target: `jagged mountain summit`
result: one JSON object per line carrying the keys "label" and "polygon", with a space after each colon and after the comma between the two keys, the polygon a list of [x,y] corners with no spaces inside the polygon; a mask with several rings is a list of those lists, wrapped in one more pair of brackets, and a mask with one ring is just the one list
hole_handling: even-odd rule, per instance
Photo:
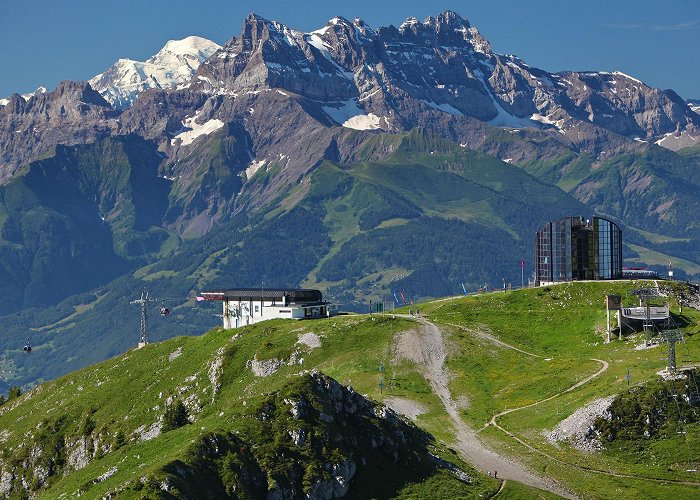
{"label": "jagged mountain summit", "polygon": [[[538,157],[560,155],[566,150],[597,154],[634,149],[639,141],[656,142],[672,150],[691,145],[699,135],[700,117],[674,91],[652,88],[624,73],[588,72],[551,73],[531,67],[515,56],[494,54],[488,41],[465,19],[449,11],[421,22],[411,17],[399,26],[372,28],[359,18],[351,22],[338,16],[321,29],[306,33],[252,14],[245,20],[240,34],[221,47],[198,36],[169,42],[160,52],[144,62],[123,59],[89,82],[118,113],[93,113],[78,100],[62,103],[62,92],[48,92],[48,99],[59,109],[79,108],[84,130],[76,136],[45,126],[44,106],[23,105],[9,98],[0,109],[1,179],[6,179],[22,164],[59,143],[72,144],[94,140],[98,129],[105,135],[134,133],[159,142],[170,158],[179,161],[196,140],[222,128],[224,124],[262,118],[265,123],[304,121],[330,139],[332,127],[393,132],[420,127],[431,129],[453,141],[518,163]],[[251,137],[248,167],[283,156],[301,156],[301,162],[312,165],[334,148],[329,139],[322,140],[317,151],[306,155],[282,137],[284,126],[272,131],[257,130]],[[519,140],[494,143],[487,138],[492,127],[523,131]],[[269,137],[259,142],[253,137],[261,134]],[[257,148],[276,145],[268,151]]]}
{"label": "jagged mountain summit", "polygon": [[252,14],[246,21],[241,36],[232,40],[198,69],[198,88],[205,92],[220,95],[236,95],[265,88],[281,88],[317,102],[317,109],[336,123],[349,128],[362,129],[404,130],[436,120],[435,111],[459,118],[469,117],[498,127],[548,129],[561,133],[564,141],[585,149],[599,127],[610,133],[645,140],[656,140],[669,133],[681,133],[700,126],[700,119],[675,92],[651,88],[634,78],[619,72],[570,72],[554,74],[531,67],[516,57],[496,54],[478,30],[454,12],[445,12],[436,18],[430,17],[423,22],[411,17],[397,28],[392,26],[373,29],[359,19],[352,22],[339,17],[333,19],[322,29],[309,33],[303,33]]}
{"label": "jagged mountain summit", "polygon": [[201,63],[210,57],[220,46],[214,42],[197,36],[192,36],[179,40],[171,40],[156,54],[143,62],[127,59],[120,59],[107,70],[89,80],[90,85],[115,107],[120,109],[130,107],[140,92],[152,88],[174,88],[181,84],[190,80]]}

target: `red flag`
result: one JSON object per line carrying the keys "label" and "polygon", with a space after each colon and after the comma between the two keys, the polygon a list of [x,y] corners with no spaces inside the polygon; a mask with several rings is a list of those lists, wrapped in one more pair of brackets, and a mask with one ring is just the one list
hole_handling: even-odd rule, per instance
{"label": "red flag", "polygon": [[521,263],[521,266],[524,270],[525,264],[524,258]]}

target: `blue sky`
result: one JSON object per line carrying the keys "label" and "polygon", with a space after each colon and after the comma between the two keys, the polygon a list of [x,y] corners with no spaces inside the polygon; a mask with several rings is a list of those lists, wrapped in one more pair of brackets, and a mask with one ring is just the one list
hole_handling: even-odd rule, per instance
{"label": "blue sky", "polygon": [[264,1],[121,0],[106,1],[94,0],[4,0],[0,5],[0,98],[15,92],[28,92],[43,84],[52,90],[58,81],[87,79],[104,70],[120,57],[144,60],[159,50],[167,40],[197,35],[222,43],[239,33],[245,16],[251,11],[307,32],[322,27],[328,19],[338,15],[351,19],[359,16],[372,26],[397,25],[411,15],[420,19],[450,9],[469,20],[491,43],[496,52],[516,54],[529,64],[551,71],[574,70],[620,70],[655,86],[674,89],[684,98],[700,98],[700,0],[532,0],[450,1],[446,0]]}

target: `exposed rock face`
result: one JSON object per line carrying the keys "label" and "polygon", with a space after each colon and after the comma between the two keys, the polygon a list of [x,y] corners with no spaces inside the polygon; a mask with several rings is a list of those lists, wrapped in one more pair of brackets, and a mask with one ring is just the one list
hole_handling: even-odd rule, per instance
{"label": "exposed rock face", "polygon": [[115,132],[118,128],[116,119],[118,115],[102,97],[85,82],[63,81],[51,92],[33,94],[26,102],[22,96],[15,94],[10,97],[7,105],[0,108],[0,183],[12,176],[20,166],[59,144],[69,145],[93,142],[96,138],[105,136]]}
{"label": "exposed rock face", "polygon": [[[384,471],[397,466],[423,474],[436,468],[447,469],[462,481],[470,482],[469,476],[455,466],[431,455],[426,448],[431,439],[429,435],[399,417],[390,410],[369,400],[318,371],[296,378],[278,392],[272,394],[257,408],[250,409],[251,426],[256,427],[255,437],[228,433],[209,433],[202,436],[192,447],[185,460],[177,460],[162,469],[166,477],[160,479],[162,490],[166,484],[169,492],[183,497],[231,495],[273,499],[299,498],[322,499],[341,498],[350,492],[359,468],[371,468],[380,464]],[[193,477],[207,477],[206,490],[193,490]]]}
{"label": "exposed rock face", "polygon": [[639,80],[620,72],[609,73],[601,72],[582,73],[578,72],[560,73],[560,81],[566,85],[566,93],[573,106],[568,109],[571,115],[576,116],[621,135],[650,139],[688,127],[694,128],[700,126],[700,121],[689,109],[688,105],[673,90],[663,90],[649,87]]}
{"label": "exposed rock face", "polygon": [[283,361],[275,358],[267,360],[258,360],[257,357],[250,361],[250,366],[252,371],[255,376],[260,377],[265,377],[269,376],[273,374],[283,365]]}

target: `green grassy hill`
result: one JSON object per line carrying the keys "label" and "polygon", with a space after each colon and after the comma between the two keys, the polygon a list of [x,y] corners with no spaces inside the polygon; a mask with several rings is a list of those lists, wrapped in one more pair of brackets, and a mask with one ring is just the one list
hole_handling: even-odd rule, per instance
{"label": "green grassy hill", "polygon": [[[0,494],[21,498],[28,492],[49,498],[119,494],[121,498],[213,495],[255,499],[273,491],[285,497],[346,489],[348,498],[444,498],[492,496],[499,490],[498,481],[464,463],[450,448],[456,439],[450,417],[422,373],[424,366],[400,357],[397,345],[419,324],[391,316],[345,316],[315,321],[271,321],[237,330],[215,329],[200,337],[179,337],[127,353],[45,384],[0,406]],[[613,283],[574,283],[542,288],[444,299],[419,305],[421,314],[439,326],[450,348],[446,366],[453,375],[449,387],[452,399],[460,402],[460,415],[489,446],[528,465],[535,473],[551,477],[577,496],[600,498],[692,498],[700,485],[697,473],[688,472],[700,459],[698,407],[686,410],[686,422],[634,440],[603,442],[599,451],[581,451],[570,441],[552,443],[546,436],[556,425],[592,401],[629,392],[625,378],[629,368],[632,397],[653,381],[666,362],[664,346],[640,350],[644,335],[632,334],[605,344],[605,293],[620,293],[628,304],[634,299],[628,291],[654,282],[621,282]],[[685,307],[679,316],[673,289],[664,289],[687,342],[678,346],[679,367],[699,362],[700,356],[700,312]],[[386,398],[408,400],[421,409],[415,418],[416,428],[359,395],[380,401]],[[498,498],[537,498],[545,494],[508,480]],[[192,422],[164,432],[163,417],[182,402]],[[381,363],[386,366],[384,391],[378,389]],[[674,401],[662,396],[658,403],[662,412]]]}
{"label": "green grassy hill", "polygon": [[[209,495],[237,498],[262,498],[271,490],[284,497],[347,489],[351,498],[425,497],[429,492],[454,492],[462,496],[492,495],[499,486],[465,464],[429,435],[363,398],[361,392],[378,399],[378,365],[391,351],[393,336],[412,325],[407,321],[385,317],[343,317],[313,322],[270,322],[236,331],[214,330],[201,337],[175,339],[136,350],[43,385],[0,406],[1,471],[0,494],[19,499],[30,493],[52,498],[82,494],[96,498],[112,492],[123,498],[156,496],[166,498]],[[404,387],[400,391],[434,406],[425,382],[411,367],[401,366]],[[178,401],[183,402],[193,423],[162,433],[161,416]],[[255,376],[250,367],[278,366],[269,376]],[[303,333],[321,345],[312,348],[298,341]],[[330,376],[353,386],[354,391],[341,387]],[[332,479],[345,476],[347,484]]]}
{"label": "green grassy hill", "polygon": [[[584,497],[603,498],[690,498],[695,496],[700,482],[698,474],[687,469],[696,469],[700,460],[700,407],[689,408],[691,418],[683,425],[676,422],[657,435],[628,441],[617,440],[604,444],[601,452],[581,451],[570,442],[551,443],[546,436],[559,422],[592,401],[629,392],[626,377],[629,369],[632,392],[658,379],[657,372],[666,367],[667,347],[662,345],[643,350],[645,334],[627,334],[621,339],[606,343],[604,298],[607,293],[622,294],[624,304],[635,305],[637,299],[629,293],[632,288],[653,286],[653,282],[574,283],[506,293],[492,293],[479,296],[432,302],[421,306],[421,313],[449,330],[454,353],[447,362],[455,377],[450,388],[454,397],[468,397],[469,407],[462,412],[463,418],[482,430],[479,435],[501,451],[517,455],[534,469],[552,474]],[[683,326],[685,342],[677,345],[678,366],[698,366],[700,359],[700,312],[684,307],[681,317],[676,300],[669,289],[669,301],[676,321]],[[658,403],[660,413],[676,413],[676,398],[671,397],[672,384]],[[576,389],[569,388],[601,370],[600,374]],[[675,393],[684,394],[686,381],[677,381]]]}

